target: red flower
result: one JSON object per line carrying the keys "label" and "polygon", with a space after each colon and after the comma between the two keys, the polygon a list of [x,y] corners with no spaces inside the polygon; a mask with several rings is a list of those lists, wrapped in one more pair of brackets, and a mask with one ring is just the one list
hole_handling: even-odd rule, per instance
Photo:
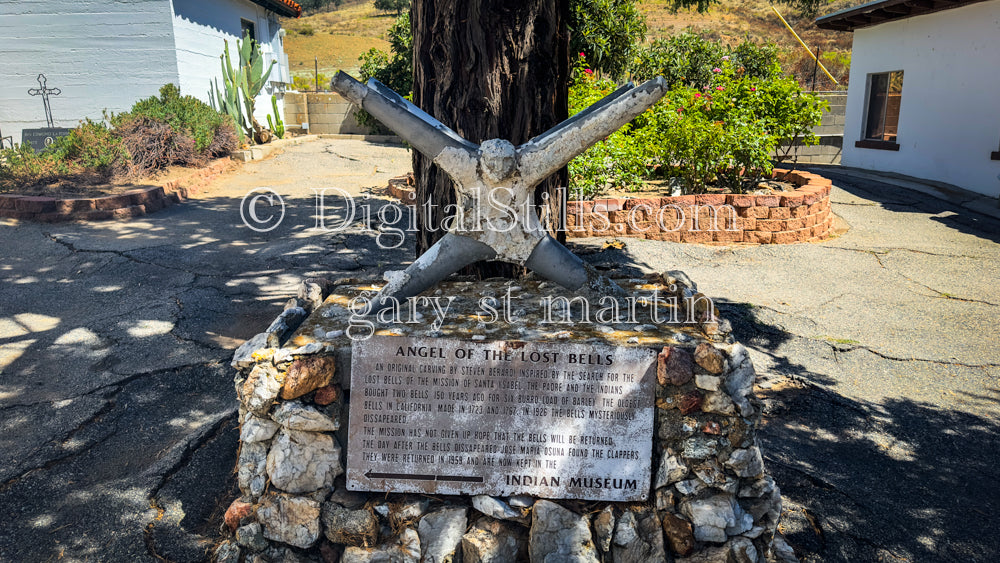
{"label": "red flower", "polygon": [[591,69],[587,68],[588,69],[584,69],[584,72],[588,74],[593,74],[593,71]]}
{"label": "red flower", "polygon": [[696,98],[700,98],[701,97],[701,93],[697,93],[693,96]]}
{"label": "red flower", "polygon": [[721,91],[725,90],[723,89],[725,88],[721,86],[717,86],[716,89],[716,90]]}
{"label": "red flower", "polygon": [[581,57],[585,57],[585,53],[583,52],[579,52],[579,56]]}

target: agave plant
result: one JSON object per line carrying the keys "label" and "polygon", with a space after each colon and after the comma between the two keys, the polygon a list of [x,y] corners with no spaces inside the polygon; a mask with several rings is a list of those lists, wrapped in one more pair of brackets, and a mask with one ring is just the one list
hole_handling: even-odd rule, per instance
{"label": "agave plant", "polygon": [[236,40],[239,63],[236,67],[232,66],[229,50],[228,41],[225,41],[225,52],[220,56],[223,78],[223,89],[219,89],[217,81],[213,86],[218,102],[219,110],[232,116],[237,125],[251,142],[265,143],[270,140],[271,132],[259,124],[254,116],[255,100],[263,88],[275,63],[273,59],[268,67],[264,70],[264,59],[259,45],[246,34],[242,41]]}

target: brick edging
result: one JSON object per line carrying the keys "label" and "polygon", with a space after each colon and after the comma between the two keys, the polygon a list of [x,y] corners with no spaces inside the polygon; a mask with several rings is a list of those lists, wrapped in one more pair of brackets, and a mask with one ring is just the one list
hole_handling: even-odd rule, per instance
{"label": "brick edging", "polygon": [[28,196],[12,194],[0,194],[0,218],[10,218],[43,222],[61,222],[77,220],[89,221],[132,218],[148,214],[185,200],[193,193],[236,165],[228,158],[221,158],[183,178],[166,182],[162,185],[132,190],[119,194],[89,198],[55,198],[40,196]]}
{"label": "brick edging", "polygon": [[[567,203],[566,229],[569,239],[596,236],[611,236],[709,244],[753,243],[760,244],[781,244],[819,241],[832,235],[833,221],[829,199],[832,181],[811,172],[774,169],[772,179],[783,175],[785,180],[798,186],[795,191],[764,195],[740,194],[698,194],[652,198],[624,198],[571,201]],[[404,202],[413,202],[414,194],[410,178],[391,179],[387,191],[392,196]],[[716,219],[716,229],[712,230],[713,207]]]}

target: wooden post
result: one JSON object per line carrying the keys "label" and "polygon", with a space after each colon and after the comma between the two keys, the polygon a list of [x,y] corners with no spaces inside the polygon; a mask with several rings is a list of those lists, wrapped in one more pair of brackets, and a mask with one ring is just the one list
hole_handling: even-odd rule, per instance
{"label": "wooden post", "polygon": [[814,57],[814,67],[812,73],[812,84],[811,91],[815,92],[816,88],[817,70],[818,70],[820,50],[818,46],[816,49],[816,53]]}

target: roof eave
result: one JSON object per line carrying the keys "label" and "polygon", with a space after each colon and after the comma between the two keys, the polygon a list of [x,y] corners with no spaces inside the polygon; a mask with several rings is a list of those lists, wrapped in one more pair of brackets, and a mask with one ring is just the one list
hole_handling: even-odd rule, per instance
{"label": "roof eave", "polygon": [[841,31],[853,31],[860,28],[868,27],[891,21],[932,13],[980,2],[986,0],[878,0],[864,5],[846,9],[815,19],[816,26],[822,29]]}

